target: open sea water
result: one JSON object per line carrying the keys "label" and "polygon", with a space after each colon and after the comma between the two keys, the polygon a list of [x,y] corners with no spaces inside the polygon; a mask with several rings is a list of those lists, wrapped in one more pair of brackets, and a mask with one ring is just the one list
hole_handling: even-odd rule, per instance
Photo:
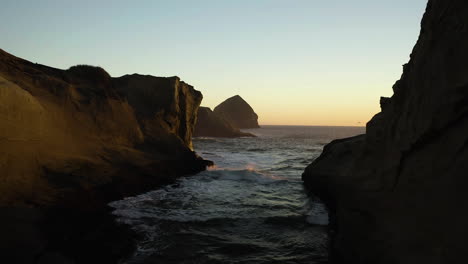
{"label": "open sea water", "polygon": [[131,225],[142,237],[138,244],[138,251],[125,263],[324,263],[328,263],[328,237],[327,232],[328,216],[324,205],[314,198],[306,195],[301,179],[301,175],[307,165],[320,155],[324,145],[335,139],[357,135],[366,132],[364,127],[318,127],[296,126],[264,126],[260,129],[242,130],[255,134],[257,138],[197,138],[193,139],[195,151],[204,158],[215,162],[215,166],[196,175],[181,178],[171,185],[140,195],[111,203],[119,220]]}

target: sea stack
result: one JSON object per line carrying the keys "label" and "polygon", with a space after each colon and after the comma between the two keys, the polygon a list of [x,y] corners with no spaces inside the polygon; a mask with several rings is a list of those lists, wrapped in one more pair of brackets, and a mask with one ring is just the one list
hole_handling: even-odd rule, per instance
{"label": "sea stack", "polygon": [[222,117],[213,112],[210,108],[206,107],[199,107],[198,112],[197,122],[195,128],[193,136],[198,137],[251,137],[255,137],[253,134],[240,131],[240,130],[232,125],[226,120]]}
{"label": "sea stack", "polygon": [[237,128],[242,129],[259,128],[258,121],[258,115],[254,111],[250,105],[242,98],[238,94],[226,100],[214,108],[213,112],[228,121],[232,125]]}
{"label": "sea stack", "polygon": [[366,135],[335,141],[325,147],[323,153],[304,171],[303,178],[306,186],[326,203],[330,211],[332,234],[332,262],[338,263],[468,263],[466,244],[468,216],[468,66],[468,2],[461,0],[446,1],[430,0],[421,24],[421,32],[408,64],[404,65],[402,78],[393,85],[394,96],[381,99],[381,111],[368,122]]}

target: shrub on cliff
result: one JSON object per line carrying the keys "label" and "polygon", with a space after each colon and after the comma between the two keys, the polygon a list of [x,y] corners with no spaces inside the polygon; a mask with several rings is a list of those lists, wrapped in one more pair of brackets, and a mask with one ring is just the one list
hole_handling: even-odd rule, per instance
{"label": "shrub on cliff", "polygon": [[97,84],[105,84],[111,81],[111,76],[102,68],[97,66],[85,65],[76,65],[76,66],[69,67],[68,72],[72,74],[73,76],[83,80],[87,80]]}

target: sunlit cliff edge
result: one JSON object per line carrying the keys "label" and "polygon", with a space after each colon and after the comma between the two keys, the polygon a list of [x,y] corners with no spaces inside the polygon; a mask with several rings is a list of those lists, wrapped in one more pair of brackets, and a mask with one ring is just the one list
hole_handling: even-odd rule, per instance
{"label": "sunlit cliff edge", "polygon": [[[67,199],[70,192],[85,191],[88,197],[94,188],[113,185],[119,181],[136,183],[139,172],[144,176],[142,181],[159,181],[158,176],[162,170],[167,174],[180,174],[168,164],[180,161],[187,162],[187,172],[203,169],[205,163],[191,151],[191,138],[198,108],[203,95],[176,77],[164,78],[134,74],[112,79],[102,68],[82,65],[72,67],[66,71],[28,62],[0,50],[0,150],[1,190],[0,204],[48,205]],[[134,170],[131,177],[126,175],[128,170]],[[131,191],[122,190],[121,195]]]}
{"label": "sunlit cliff edge", "polygon": [[171,181],[178,176],[195,173],[205,169],[210,163],[197,156],[192,150],[192,135],[202,94],[176,77],[165,78],[133,74],[113,79],[103,68],[84,65],[74,66],[67,70],[61,70],[23,60],[0,49],[0,208],[1,224],[0,257],[16,263],[30,263],[56,256],[64,263],[97,261],[114,262],[123,255],[125,250],[131,252],[130,237],[124,234],[128,231],[113,227],[114,223],[104,208],[107,202],[150,190],[160,184]]}

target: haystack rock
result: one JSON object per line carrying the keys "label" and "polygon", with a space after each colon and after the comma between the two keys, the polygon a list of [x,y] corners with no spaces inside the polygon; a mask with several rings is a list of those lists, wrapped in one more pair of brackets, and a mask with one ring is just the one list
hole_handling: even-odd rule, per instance
{"label": "haystack rock", "polygon": [[199,107],[198,112],[198,120],[195,127],[194,134],[192,134],[196,137],[255,137],[253,134],[240,131],[238,128],[234,127],[226,120],[222,117],[213,112],[210,108],[206,107]]}
{"label": "haystack rock", "polygon": [[304,171],[303,178],[307,187],[327,204],[330,211],[332,235],[332,263],[468,263],[466,240],[468,233],[468,191],[468,48],[468,2],[461,0],[446,1],[430,0],[421,24],[421,33],[408,64],[404,65],[402,77],[393,87],[394,96],[381,99],[382,111],[368,123],[366,135],[335,141],[325,147],[323,153]]}
{"label": "haystack rock", "polygon": [[[191,139],[202,94],[176,77],[164,78],[149,76],[129,75],[114,79],[102,68],[82,65],[63,70],[29,62],[0,50],[0,213],[1,219],[0,260],[13,259],[8,263],[42,263],[42,258],[53,256],[61,263],[98,261],[101,255],[109,263],[124,250],[113,246],[107,247],[108,243],[129,240],[111,239],[118,234],[109,227],[116,223],[102,211],[107,202],[150,190],[159,184],[172,181],[175,177],[204,170],[209,163],[198,157],[191,149]],[[99,222],[98,215],[104,215],[103,219],[107,219],[103,229]],[[96,238],[88,241],[87,236]],[[102,246],[99,252],[94,249]]]}
{"label": "haystack rock", "polygon": [[247,102],[238,95],[236,95],[226,100],[214,108],[213,112],[228,121],[231,125],[240,129],[259,128],[258,121],[258,116]]}

